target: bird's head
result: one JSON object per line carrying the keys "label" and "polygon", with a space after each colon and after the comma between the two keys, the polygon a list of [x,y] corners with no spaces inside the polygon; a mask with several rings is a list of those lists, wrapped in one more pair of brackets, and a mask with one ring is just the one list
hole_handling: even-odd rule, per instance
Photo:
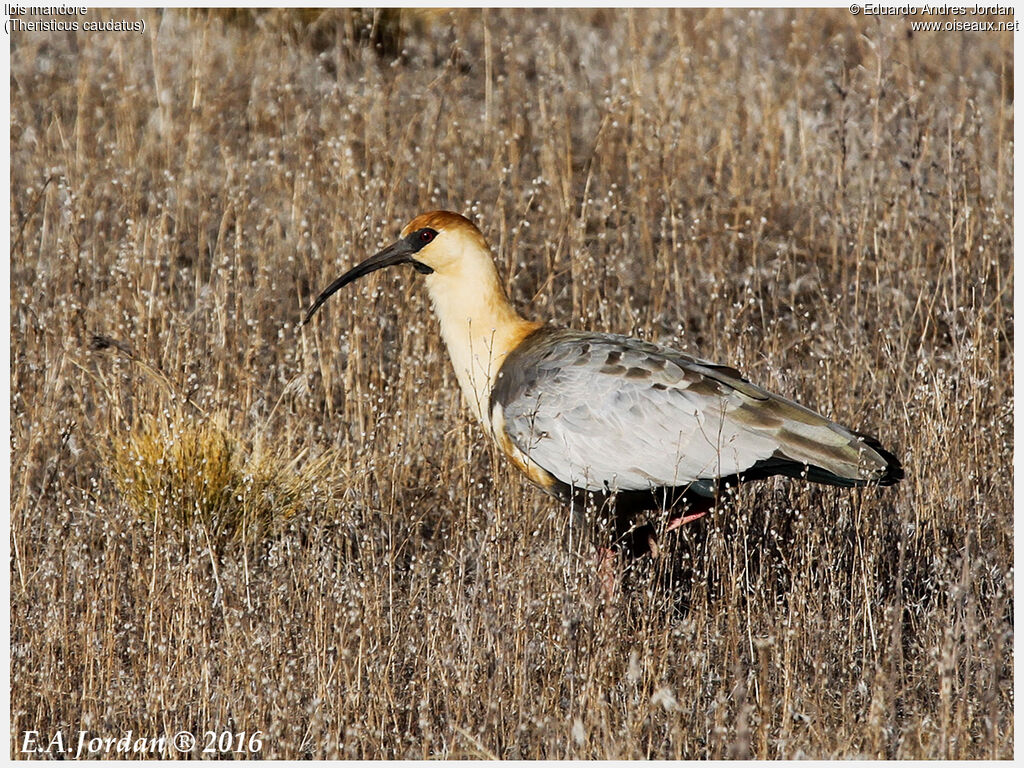
{"label": "bird's head", "polygon": [[386,267],[399,264],[411,264],[418,272],[430,276],[430,281],[449,279],[460,281],[471,280],[477,275],[491,275],[494,269],[486,241],[480,231],[470,220],[459,214],[446,211],[435,211],[419,215],[407,224],[398,240],[370,258],[360,263],[338,278],[320,294],[306,315],[303,324],[308,323],[313,314],[333,293],[362,276]]}

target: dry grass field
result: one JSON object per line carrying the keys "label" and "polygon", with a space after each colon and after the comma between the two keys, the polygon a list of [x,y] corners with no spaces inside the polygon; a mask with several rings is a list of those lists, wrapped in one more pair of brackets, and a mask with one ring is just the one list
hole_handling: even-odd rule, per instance
{"label": "dry grass field", "polygon": [[[23,734],[110,737],[261,732],[260,757],[469,758],[1010,758],[1013,744],[1012,343],[1012,36],[993,33],[911,33],[905,20],[856,17],[836,11],[470,11],[356,18],[349,13],[101,13],[147,20],[146,33],[24,33],[11,36],[11,755],[21,757]],[[902,459],[908,476],[897,488],[848,491],[777,479],[744,486],[730,506],[665,538],[663,556],[630,564],[617,600],[604,600],[592,552],[604,529],[570,537],[566,509],[530,486],[486,441],[466,412],[418,275],[406,267],[382,272],[340,292],[308,327],[298,328],[304,308],[340,272],[392,240],[413,215],[437,207],[468,214],[488,236],[511,296],[528,317],[581,328],[638,335],[739,367],[752,380],[878,437]]]}

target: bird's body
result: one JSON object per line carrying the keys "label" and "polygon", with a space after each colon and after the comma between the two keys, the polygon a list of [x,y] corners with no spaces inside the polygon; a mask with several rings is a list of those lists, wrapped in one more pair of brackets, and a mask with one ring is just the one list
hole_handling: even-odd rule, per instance
{"label": "bird's body", "polygon": [[627,337],[543,327],[527,337],[506,359],[490,397],[491,417],[516,448],[564,485],[589,491],[617,492],[644,491],[666,488],[688,488],[698,495],[713,496],[717,479],[729,477],[762,477],[772,474],[802,475],[815,482],[845,486],[892,482],[892,460],[872,439],[852,432],[791,401],[772,394],[742,378],[737,370],[694,358],[676,350]]}
{"label": "bird's body", "polygon": [[346,273],[321,294],[307,315],[306,322],[329,295],[360,276],[392,264],[412,263],[424,278],[457,377],[471,412],[503,451],[538,487],[564,498],[588,492],[660,499],[662,504],[712,498],[723,481],[741,481],[781,474],[837,486],[891,485],[904,476],[899,461],[871,437],[847,429],[790,400],[774,395],[744,379],[735,369],[701,360],[676,350],[627,337],[551,327],[523,319],[506,297],[483,235],[467,218],[446,211],[417,216],[403,231],[401,240]]}

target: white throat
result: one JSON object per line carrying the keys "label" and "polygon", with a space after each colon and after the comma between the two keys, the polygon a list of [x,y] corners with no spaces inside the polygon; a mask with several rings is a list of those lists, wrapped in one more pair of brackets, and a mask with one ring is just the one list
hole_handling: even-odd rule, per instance
{"label": "white throat", "polygon": [[470,409],[487,432],[493,432],[488,413],[489,398],[500,368],[505,358],[525,336],[541,325],[524,320],[509,302],[500,283],[491,258],[488,254],[482,257],[461,259],[458,270],[432,273],[426,277],[426,284],[455,373]]}

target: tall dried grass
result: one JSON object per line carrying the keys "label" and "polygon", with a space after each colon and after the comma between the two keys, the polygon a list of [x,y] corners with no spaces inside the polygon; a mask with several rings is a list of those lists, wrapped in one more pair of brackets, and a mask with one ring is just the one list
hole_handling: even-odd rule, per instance
{"label": "tall dried grass", "polygon": [[[391,52],[349,16],[228,15],[143,11],[147,33],[11,36],[11,447],[11,755],[17,756],[26,730],[111,736],[261,730],[263,757],[1009,757],[1012,753],[1012,37],[1001,34],[909,34],[902,19],[868,20],[837,11],[489,11],[419,18]],[[512,297],[538,319],[662,340],[739,367],[753,379],[879,437],[903,459],[908,477],[897,489],[845,492],[778,480],[742,489],[733,508],[669,538],[665,557],[635,563],[620,602],[604,604],[586,539],[567,530],[566,510],[525,484],[467,420],[426,300],[412,272],[390,271],[338,296],[315,327],[297,329],[303,307],[338,271],[371,253],[417,212],[448,207],[474,217],[491,240]],[[225,462],[218,488],[234,494],[261,455],[275,468],[270,486],[222,510],[204,496],[210,463]],[[246,518],[271,522],[256,535],[209,536]],[[187,428],[196,445],[229,447],[174,453],[171,436]]]}

